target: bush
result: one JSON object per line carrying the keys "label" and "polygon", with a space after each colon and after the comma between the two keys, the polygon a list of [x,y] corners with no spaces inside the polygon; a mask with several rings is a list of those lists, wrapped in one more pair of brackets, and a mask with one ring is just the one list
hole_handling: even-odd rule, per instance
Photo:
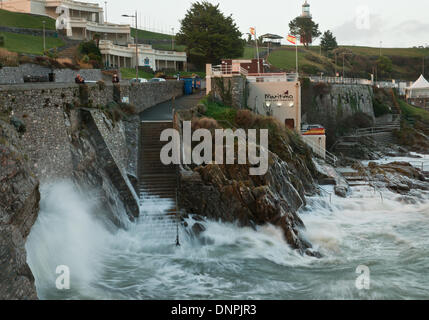
{"label": "bush", "polygon": [[309,65],[305,64],[307,65],[303,65],[301,68],[302,71],[307,74],[317,74],[319,72],[319,68],[313,65]]}
{"label": "bush", "polygon": [[2,35],[0,35],[0,47],[3,47],[5,44],[5,37]]}
{"label": "bush", "polygon": [[255,118],[255,114],[253,113],[249,110],[238,110],[235,118],[235,122],[238,126],[246,129],[252,127],[254,124],[256,119]]}
{"label": "bush", "polygon": [[135,115],[137,112],[137,110],[135,106],[131,104],[124,103],[120,103],[119,106],[122,112],[127,115]]}
{"label": "bush", "polygon": [[384,115],[387,114],[391,113],[391,109],[385,104],[381,102],[377,99],[373,99],[373,106],[375,117],[379,117]]}
{"label": "bush", "polygon": [[18,66],[19,63],[18,58],[18,54],[14,52],[11,52],[3,48],[0,48],[0,64],[3,66]]}
{"label": "bush", "polygon": [[101,58],[101,53],[95,42],[96,41],[89,41],[85,42],[81,42],[81,43],[79,46],[79,53],[83,55],[88,55],[92,54]]}
{"label": "bush", "polygon": [[207,130],[215,129],[219,128],[218,122],[214,119],[205,117],[201,118],[193,118],[191,124],[192,122],[192,130],[194,131],[200,129],[209,129]]}

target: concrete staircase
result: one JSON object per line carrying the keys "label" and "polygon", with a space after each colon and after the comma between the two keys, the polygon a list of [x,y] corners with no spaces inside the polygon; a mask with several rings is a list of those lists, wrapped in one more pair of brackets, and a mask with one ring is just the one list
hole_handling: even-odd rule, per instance
{"label": "concrete staircase", "polygon": [[68,39],[66,38],[62,38],[62,39],[65,43],[65,45],[59,48],[58,49],[58,58],[68,58],[72,60],[73,61],[75,61],[76,53],[80,44],[80,41]]}
{"label": "concrete staircase", "polygon": [[355,187],[370,186],[370,182],[369,182],[367,177],[362,175],[361,174],[358,170],[353,169],[349,167],[345,167],[347,168],[340,168],[337,170],[341,173],[348,183],[350,187]]}
{"label": "concrete staircase", "polygon": [[166,129],[172,128],[172,122],[155,122],[150,121],[141,123],[140,147],[139,162],[139,182],[140,204],[143,213],[141,218],[152,238],[173,243],[176,239],[178,232],[177,203],[176,199],[177,185],[177,176],[176,165],[164,165],[160,159],[161,150],[165,143],[160,141],[161,132]]}

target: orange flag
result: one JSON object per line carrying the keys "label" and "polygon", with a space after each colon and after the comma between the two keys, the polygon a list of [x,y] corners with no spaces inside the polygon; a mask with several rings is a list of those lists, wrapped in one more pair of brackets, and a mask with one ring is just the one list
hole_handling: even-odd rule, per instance
{"label": "orange flag", "polygon": [[254,37],[256,33],[255,31],[255,28],[253,27],[250,28],[250,32]]}
{"label": "orange flag", "polygon": [[288,41],[293,44],[296,44],[296,37],[291,35],[288,35],[287,40]]}

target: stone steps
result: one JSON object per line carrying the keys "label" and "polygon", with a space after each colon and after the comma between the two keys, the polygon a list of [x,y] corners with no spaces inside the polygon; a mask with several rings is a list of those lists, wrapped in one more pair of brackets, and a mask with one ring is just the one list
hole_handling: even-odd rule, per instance
{"label": "stone steps", "polygon": [[169,122],[142,122],[141,126],[140,141],[140,150],[139,161],[140,165],[139,172],[139,183],[140,203],[144,206],[145,202],[154,202],[170,200],[173,208],[158,214],[148,214],[142,218],[150,236],[158,240],[169,241],[173,242],[177,235],[177,222],[176,202],[177,180],[176,165],[165,165],[161,162],[160,155],[162,147],[169,142],[163,142],[159,141],[162,130],[172,128],[172,121]]}

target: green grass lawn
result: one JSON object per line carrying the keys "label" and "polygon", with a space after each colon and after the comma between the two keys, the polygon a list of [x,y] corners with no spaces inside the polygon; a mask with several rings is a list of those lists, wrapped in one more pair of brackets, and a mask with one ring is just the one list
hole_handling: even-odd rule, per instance
{"label": "green grass lawn", "polygon": [[[37,36],[25,35],[6,32],[0,32],[0,35],[4,36],[5,40],[4,48],[8,50],[13,52],[33,54],[43,54],[43,37]],[[64,46],[64,42],[58,38],[46,37],[46,47],[47,49]]]}
{"label": "green grass lawn", "polygon": [[[205,78],[206,77],[206,73],[204,72],[194,72],[188,71],[190,72],[180,71],[181,78],[182,77],[193,77],[191,76],[196,75],[201,78]],[[167,75],[170,76],[176,76],[177,74],[177,72],[168,72]]]}
{"label": "green grass lawn", "polygon": [[[291,72],[295,71],[296,67],[296,50],[294,46],[290,46],[286,47],[283,47],[270,53],[268,58],[268,62],[274,66],[283,70]],[[306,51],[302,48],[299,48],[298,53],[298,61],[299,69],[302,71],[303,66],[310,66],[322,71],[325,70],[325,66],[309,60],[305,56],[311,54],[310,52]]]}
{"label": "green grass lawn", "polygon": [[211,101],[206,97],[199,102],[206,106],[207,110],[205,116],[212,118],[220,122],[223,127],[230,127],[235,125],[235,119],[237,111],[236,109],[226,106],[222,104]]}
{"label": "green grass lawn", "polygon": [[408,117],[412,117],[420,120],[426,123],[429,123],[429,112],[423,109],[415,107],[409,104],[402,100],[398,100],[399,104],[402,111],[404,115]]}
{"label": "green grass lawn", "polygon": [[[165,34],[159,33],[143,30],[138,29],[138,37],[139,39],[148,40],[170,40],[171,42],[172,36],[172,35]],[[134,38],[136,28],[131,28],[131,34]]]}
{"label": "green grass lawn", "polygon": [[43,21],[46,21],[46,30],[55,30],[55,20],[49,17],[30,14],[12,12],[5,10],[0,9],[0,24],[3,26],[24,28],[37,29],[43,29]]}
{"label": "green grass lawn", "polygon": [[[409,48],[382,48],[382,55],[393,56],[416,57],[421,57],[429,55],[429,49]],[[364,56],[379,56],[380,52],[380,48],[367,47],[351,46],[343,46],[350,50],[354,53]]]}
{"label": "green grass lawn", "polygon": [[[122,79],[132,79],[136,77],[136,72],[135,68],[121,68],[121,71]],[[155,76],[153,74],[145,72],[141,70],[139,70],[139,78],[150,79],[151,79]]]}
{"label": "green grass lawn", "polygon": [[253,59],[255,57],[256,53],[256,52],[255,48],[250,46],[246,46],[244,50],[244,53],[241,59]]}
{"label": "green grass lawn", "polygon": [[[164,43],[160,43],[162,44],[154,44],[152,45],[153,49],[159,50],[172,51],[172,46],[170,42],[170,44]],[[174,51],[183,52],[185,52],[186,47],[182,45],[175,45],[174,47]]]}

